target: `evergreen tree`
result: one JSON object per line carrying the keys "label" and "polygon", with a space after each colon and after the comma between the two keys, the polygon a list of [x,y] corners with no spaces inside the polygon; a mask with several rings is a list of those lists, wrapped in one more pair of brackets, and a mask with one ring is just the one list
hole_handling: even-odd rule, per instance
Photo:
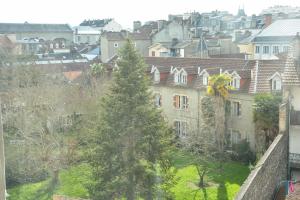
{"label": "evergreen tree", "polygon": [[94,143],[89,154],[89,162],[92,167],[93,182],[89,186],[90,195],[92,199],[116,199],[125,198],[128,200],[132,200],[140,198],[148,200],[157,199],[168,199],[170,195],[169,189],[172,182],[173,175],[171,171],[168,153],[170,149],[171,133],[160,113],[155,107],[152,100],[153,97],[149,87],[150,83],[145,74],[146,69],[143,61],[133,46],[132,42],[128,40],[120,52],[120,59],[117,63],[118,69],[114,73],[114,82],[109,93],[102,101],[99,125],[94,136]]}

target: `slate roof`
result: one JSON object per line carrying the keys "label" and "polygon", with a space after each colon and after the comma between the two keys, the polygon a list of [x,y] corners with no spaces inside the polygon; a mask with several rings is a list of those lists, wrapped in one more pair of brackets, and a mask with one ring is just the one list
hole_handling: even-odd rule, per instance
{"label": "slate roof", "polygon": [[124,31],[125,32],[104,32],[102,35],[102,36],[107,38],[107,40],[112,41],[120,41],[124,40],[128,37],[132,39],[133,40],[150,40],[150,34],[149,36],[148,32],[136,32],[132,33]]}
{"label": "slate roof", "polygon": [[73,31],[69,25],[67,24],[39,24],[21,23],[0,23],[0,33],[14,33],[33,32],[33,33],[40,32],[68,32],[72,33]]}
{"label": "slate roof", "polygon": [[273,23],[256,36],[253,40],[254,42],[258,42],[265,41],[263,42],[274,41],[290,41],[292,40],[294,36],[296,36],[299,31],[300,33],[300,19],[286,19],[284,20],[278,20]]}
{"label": "slate roof", "polygon": [[287,19],[285,20],[278,20],[273,23],[265,29],[259,34],[258,33],[258,37],[269,36],[294,36],[298,33],[296,32],[300,32],[300,19]]}

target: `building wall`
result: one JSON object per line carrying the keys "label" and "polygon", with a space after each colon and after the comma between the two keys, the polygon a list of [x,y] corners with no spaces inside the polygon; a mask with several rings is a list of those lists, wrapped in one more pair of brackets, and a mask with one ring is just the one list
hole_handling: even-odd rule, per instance
{"label": "building wall", "polygon": [[111,21],[106,25],[103,27],[103,31],[105,31],[110,32],[108,31],[114,32],[118,32],[122,30],[122,26],[114,20]]}
{"label": "building wall", "polygon": [[291,89],[291,93],[292,97],[291,100],[291,104],[294,108],[295,110],[300,111],[300,87],[294,87]]}
{"label": "building wall", "polygon": [[[162,97],[162,104],[161,108],[165,117],[171,126],[173,126],[175,120],[182,120],[188,122],[189,131],[194,131],[199,130],[199,123],[200,125],[202,120],[200,115],[201,109],[200,105],[201,100],[206,94],[206,90],[198,90],[190,88],[175,87],[167,86],[154,85],[152,88],[154,94],[160,94]],[[233,102],[237,102],[241,103],[241,111],[242,115],[237,117],[232,114],[232,115],[227,118],[227,127],[229,131],[238,131],[241,135],[241,139],[246,139],[249,141],[250,145],[252,151],[255,152],[255,126],[253,122],[253,113],[252,109],[254,101],[254,97],[252,95],[244,94],[234,94],[230,96],[229,101]],[[188,96],[189,106],[188,110],[177,110],[173,105],[173,97],[175,94]]]}
{"label": "building wall", "polygon": [[168,54],[170,53],[168,49],[164,47],[160,46],[154,46],[156,47],[149,48],[149,52],[148,56],[151,57],[152,57],[152,52],[155,52],[155,57],[161,57],[161,53],[163,53],[167,52]]}
{"label": "building wall", "polygon": [[[274,46],[278,46],[279,48],[279,52],[286,52],[287,50],[288,45],[289,47],[289,42],[280,42],[280,43],[276,41],[271,41],[267,43],[255,43],[254,46],[253,51],[254,59],[272,59],[276,58],[275,54],[273,52],[273,48]],[[264,46],[269,47],[269,53],[264,53],[263,50]],[[260,48],[260,52],[258,54],[256,51],[256,47],[258,47]],[[284,48],[285,46],[285,50]]]}
{"label": "building wall", "polygon": [[[199,108],[199,102],[198,98],[200,98],[200,93],[197,91],[193,89],[183,88],[177,87],[155,86],[155,85],[151,87],[153,94],[160,94],[162,98],[162,104],[161,108],[163,112],[163,115],[167,120],[172,128],[175,120],[186,121],[188,125],[188,131],[196,131],[198,126],[198,121],[199,117],[198,117],[200,109]],[[183,95],[188,96],[188,102],[189,105],[187,110],[179,110],[173,107],[173,96],[175,95]]]}
{"label": "building wall", "polygon": [[240,44],[238,45],[239,51],[239,53],[244,53],[249,54],[249,59],[253,59],[254,51],[254,44],[250,43],[248,44]]}
{"label": "building wall", "polygon": [[40,32],[32,33],[27,33],[23,32],[25,33],[16,33],[16,38],[17,40],[21,40],[25,38],[43,38],[45,40],[53,40],[57,38],[62,38],[66,39],[66,45],[69,46],[73,41],[73,32],[44,32],[38,33]]}
{"label": "building wall", "polygon": [[136,40],[132,41],[135,43],[136,48],[142,55],[143,56],[148,56],[149,52],[149,51],[148,47],[151,46],[151,41],[150,39],[148,40]]}
{"label": "building wall", "polygon": [[[125,43],[125,40],[114,40],[108,41],[106,37],[101,37],[101,46],[100,44],[101,50],[101,58],[102,62],[107,62],[108,58],[109,59],[118,53],[119,49],[123,47]],[[118,44],[118,47],[113,46],[116,44]]]}
{"label": "building wall", "polygon": [[153,43],[166,42],[172,42],[173,37],[174,38],[176,38],[180,41],[187,40],[191,38],[191,36],[188,30],[188,27],[184,25],[181,25],[176,22],[173,21],[162,29],[162,30],[154,35],[152,39],[153,41]]}
{"label": "building wall", "polygon": [[[231,114],[229,118],[227,120],[227,124],[228,130],[230,130],[237,131],[241,133],[241,139],[246,139],[249,141],[250,145],[252,151],[255,152],[255,125],[253,121],[253,111],[254,97],[253,95],[245,94],[231,94],[229,100],[231,103]],[[241,116],[235,116],[233,113],[233,102],[237,102],[241,103]]]}
{"label": "building wall", "polygon": [[100,35],[101,34],[97,35],[99,34],[76,34],[74,37],[74,43],[80,44],[81,43],[96,44],[98,44],[99,43]]}

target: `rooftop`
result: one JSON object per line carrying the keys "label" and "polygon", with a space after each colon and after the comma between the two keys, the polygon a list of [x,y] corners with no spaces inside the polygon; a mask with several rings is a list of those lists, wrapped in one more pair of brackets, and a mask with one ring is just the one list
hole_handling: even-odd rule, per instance
{"label": "rooftop", "polygon": [[283,20],[278,20],[273,23],[261,32],[257,37],[261,37],[278,36],[294,36],[298,33],[296,32],[300,32],[300,19],[287,19]]}
{"label": "rooftop", "polygon": [[38,32],[68,32],[72,33],[73,31],[69,25],[67,24],[31,24],[26,22],[24,23],[0,23],[0,33],[12,33],[31,32],[35,33]]}

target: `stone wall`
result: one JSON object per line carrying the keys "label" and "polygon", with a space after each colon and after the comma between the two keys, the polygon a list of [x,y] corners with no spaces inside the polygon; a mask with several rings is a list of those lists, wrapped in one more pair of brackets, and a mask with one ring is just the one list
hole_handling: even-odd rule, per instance
{"label": "stone wall", "polygon": [[288,113],[289,103],[285,103],[280,106],[279,111],[279,131],[280,133],[275,139],[271,145],[257,164],[255,168],[251,173],[243,184],[240,190],[235,199],[236,200],[273,200],[279,186],[284,181],[288,179],[288,172],[289,144],[289,129],[288,125],[289,121]]}
{"label": "stone wall", "polygon": [[279,134],[263,156],[258,163],[255,168],[248,177],[242,186],[240,190],[235,199],[236,200],[273,200],[274,194],[277,188],[281,181],[287,180],[288,172],[288,134]]}

